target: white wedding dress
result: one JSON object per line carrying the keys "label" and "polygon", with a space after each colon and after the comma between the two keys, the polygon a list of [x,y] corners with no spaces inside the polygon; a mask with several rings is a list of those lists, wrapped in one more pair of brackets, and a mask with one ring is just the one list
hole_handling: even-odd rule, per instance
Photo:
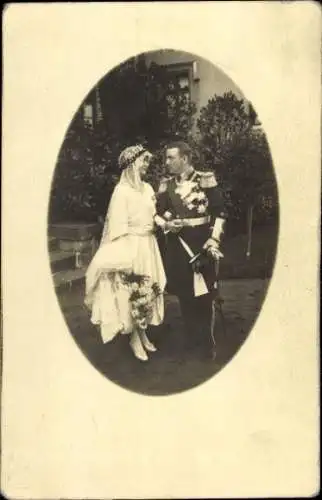
{"label": "white wedding dress", "polygon": [[[103,342],[109,342],[119,333],[129,334],[133,328],[129,299],[129,288],[121,281],[120,272],[132,272],[148,276],[164,291],[166,280],[162,261],[157,241],[153,233],[154,217],[156,212],[154,191],[150,185],[144,182],[141,183],[141,189],[136,189],[125,182],[120,182],[115,188],[110,203],[100,246],[88,268],[86,275],[86,283],[85,304],[91,309],[91,323],[99,325]],[[156,326],[162,323],[164,316],[164,303],[163,296],[161,293],[153,303],[153,313],[149,323]]]}

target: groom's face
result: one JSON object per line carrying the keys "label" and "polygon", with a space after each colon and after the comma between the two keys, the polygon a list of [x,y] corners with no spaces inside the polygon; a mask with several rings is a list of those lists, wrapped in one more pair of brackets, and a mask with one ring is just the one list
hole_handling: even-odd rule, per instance
{"label": "groom's face", "polygon": [[177,175],[181,174],[183,171],[185,163],[185,157],[181,156],[180,152],[178,148],[169,148],[166,152],[166,165],[170,174]]}

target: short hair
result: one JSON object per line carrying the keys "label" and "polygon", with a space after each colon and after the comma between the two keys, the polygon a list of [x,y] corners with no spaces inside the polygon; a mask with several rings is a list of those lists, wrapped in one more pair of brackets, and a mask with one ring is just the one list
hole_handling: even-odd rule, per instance
{"label": "short hair", "polygon": [[191,161],[192,157],[192,152],[190,147],[186,142],[182,141],[173,141],[166,145],[166,149],[170,149],[174,148],[178,149],[180,156],[187,156],[189,162]]}

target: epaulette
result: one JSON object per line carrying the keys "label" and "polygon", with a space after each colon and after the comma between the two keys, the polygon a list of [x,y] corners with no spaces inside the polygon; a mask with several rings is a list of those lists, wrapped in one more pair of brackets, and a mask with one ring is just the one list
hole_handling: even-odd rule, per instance
{"label": "epaulette", "polygon": [[169,179],[170,181],[171,177],[161,178],[158,190],[158,194],[165,192],[167,190]]}
{"label": "epaulette", "polygon": [[214,172],[208,171],[198,171],[198,173],[200,176],[200,187],[203,188],[209,188],[216,187],[218,183],[217,182]]}

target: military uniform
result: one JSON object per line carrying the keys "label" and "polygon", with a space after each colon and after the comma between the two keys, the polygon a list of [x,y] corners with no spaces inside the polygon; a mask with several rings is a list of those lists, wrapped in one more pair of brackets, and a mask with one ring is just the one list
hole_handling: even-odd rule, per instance
{"label": "military uniform", "polygon": [[[213,236],[214,226],[217,219],[224,221],[227,216],[223,197],[220,189],[212,172],[203,172],[193,169],[187,178],[181,181],[173,177],[162,181],[157,196],[157,216],[155,220],[157,225],[163,228],[166,221],[180,219],[185,226],[178,233],[166,232],[164,245],[161,245],[167,279],[167,291],[179,297],[182,315],[186,328],[187,340],[191,347],[199,346],[209,351],[211,347],[212,294],[216,277],[215,270],[215,262],[212,256],[203,257],[203,266],[199,269],[203,279],[203,289],[200,293],[196,292],[194,269],[190,261],[193,255],[200,253],[206,241]],[[216,238],[220,238],[221,230]]]}

